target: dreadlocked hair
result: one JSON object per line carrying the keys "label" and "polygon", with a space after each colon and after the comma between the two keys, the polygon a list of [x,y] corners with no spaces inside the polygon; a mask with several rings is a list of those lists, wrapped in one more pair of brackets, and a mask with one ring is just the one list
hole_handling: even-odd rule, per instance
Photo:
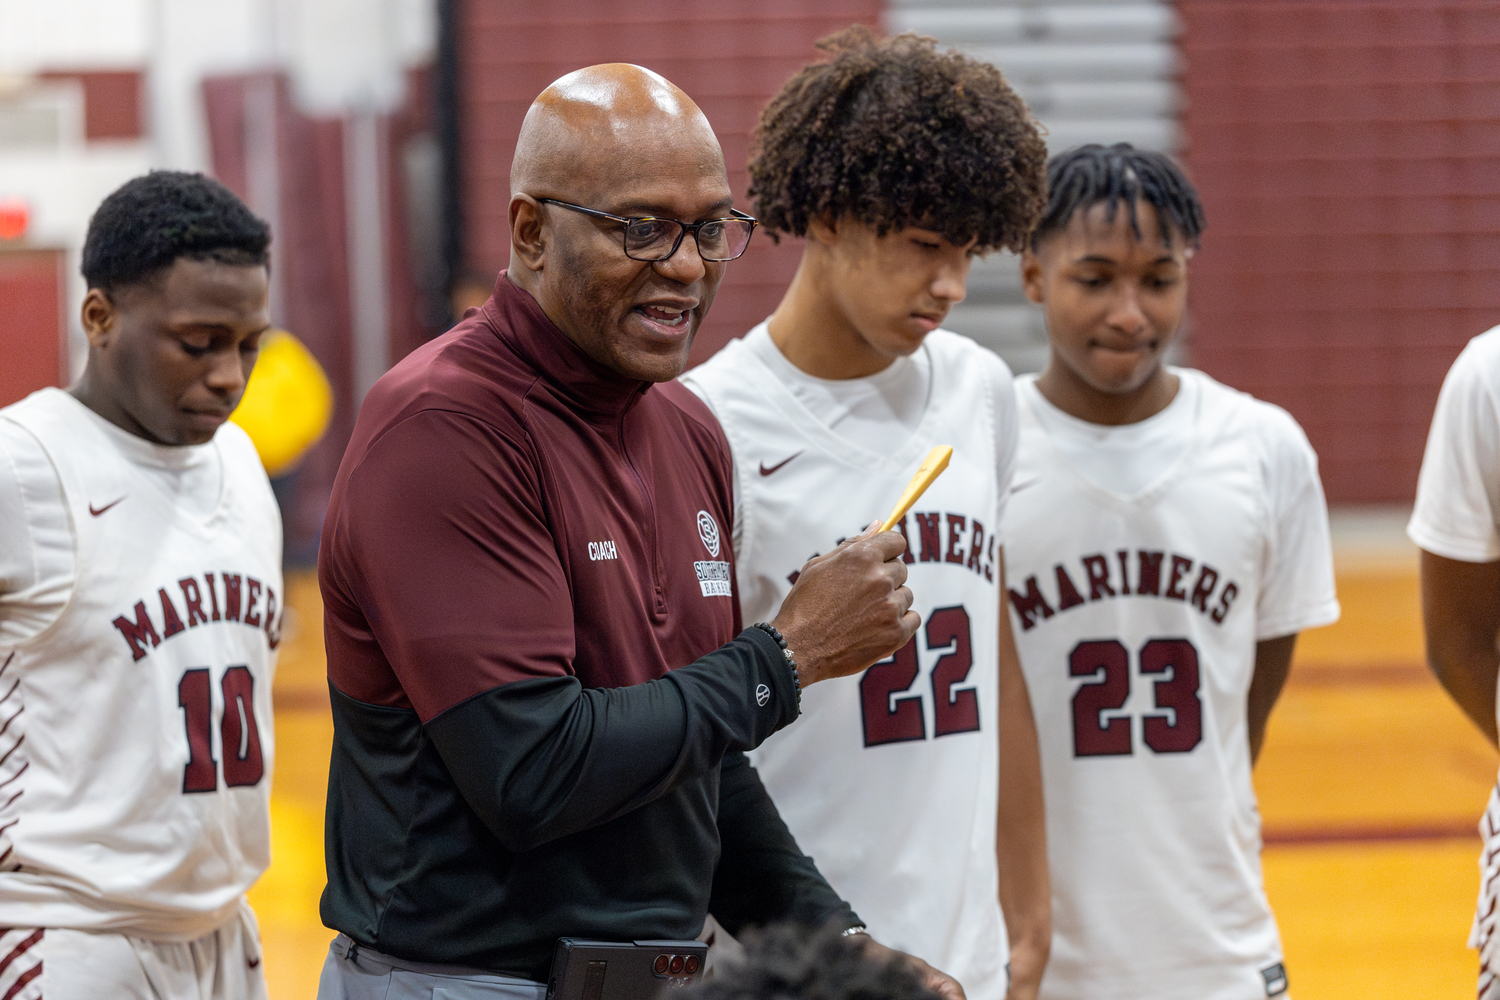
{"label": "dreadlocked hair", "polygon": [[1205,222],[1203,209],[1195,188],[1172,159],[1161,153],[1137,149],[1127,142],[1112,145],[1088,144],[1052,157],[1047,166],[1049,199],[1046,210],[1030,237],[1032,248],[1046,235],[1066,227],[1074,214],[1102,201],[1107,205],[1106,218],[1112,222],[1121,203],[1126,205],[1135,239],[1143,240],[1136,207],[1141,200],[1151,204],[1157,212],[1163,244],[1171,247],[1175,233],[1180,234],[1190,246],[1197,247]]}
{"label": "dreadlocked hair", "polygon": [[873,227],[879,236],[910,225],[931,230],[960,245],[974,239],[977,252],[1003,247],[1019,251],[1045,205],[1045,147],[1034,119],[994,66],[955,52],[939,53],[934,39],[906,33],[882,41],[868,28],[858,24],[822,39],[816,46],[830,57],[799,70],[764,109],[753,137],[749,190],[766,230],[805,236],[810,220],[852,218]]}

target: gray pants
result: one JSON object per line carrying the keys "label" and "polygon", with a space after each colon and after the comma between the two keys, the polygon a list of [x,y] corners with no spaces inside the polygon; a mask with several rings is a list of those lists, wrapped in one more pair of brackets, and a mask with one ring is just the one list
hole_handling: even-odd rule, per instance
{"label": "gray pants", "polygon": [[545,1000],[545,984],[460,967],[414,962],[392,957],[355,944],[342,932],[333,940],[320,977],[318,1000],[477,1000]]}

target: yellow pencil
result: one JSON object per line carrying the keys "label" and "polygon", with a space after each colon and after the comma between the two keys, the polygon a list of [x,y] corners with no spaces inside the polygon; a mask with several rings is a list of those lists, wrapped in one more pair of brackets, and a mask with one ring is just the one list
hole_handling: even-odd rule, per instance
{"label": "yellow pencil", "polygon": [[953,450],[951,446],[942,445],[932,449],[910,481],[895,508],[880,530],[889,531],[901,520],[910,508],[932,483],[948,466]]}

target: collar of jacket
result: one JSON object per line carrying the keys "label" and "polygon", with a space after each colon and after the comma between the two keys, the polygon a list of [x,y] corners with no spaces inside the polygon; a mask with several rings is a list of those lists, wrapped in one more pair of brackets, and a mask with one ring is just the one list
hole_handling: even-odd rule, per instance
{"label": "collar of jacket", "polygon": [[579,412],[601,416],[619,416],[631,409],[650,389],[653,383],[624,376],[600,364],[586,354],[551,321],[531,294],[510,282],[505,271],[500,271],[492,297],[483,306],[485,317],[493,329],[554,388],[557,393]]}

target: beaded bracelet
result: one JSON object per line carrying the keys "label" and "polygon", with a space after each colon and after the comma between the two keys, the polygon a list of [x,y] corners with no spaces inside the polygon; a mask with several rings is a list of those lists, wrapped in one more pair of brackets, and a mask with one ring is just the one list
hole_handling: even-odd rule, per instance
{"label": "beaded bracelet", "polygon": [[789,648],[783,635],[772,625],[766,622],[759,622],[752,625],[767,634],[777,643],[790,669],[795,690],[799,715],[800,709],[801,683],[796,661],[792,652]]}
{"label": "beaded bracelet", "polygon": [[867,926],[861,924],[857,924],[842,931],[840,936],[845,938],[861,934],[868,934]]}

